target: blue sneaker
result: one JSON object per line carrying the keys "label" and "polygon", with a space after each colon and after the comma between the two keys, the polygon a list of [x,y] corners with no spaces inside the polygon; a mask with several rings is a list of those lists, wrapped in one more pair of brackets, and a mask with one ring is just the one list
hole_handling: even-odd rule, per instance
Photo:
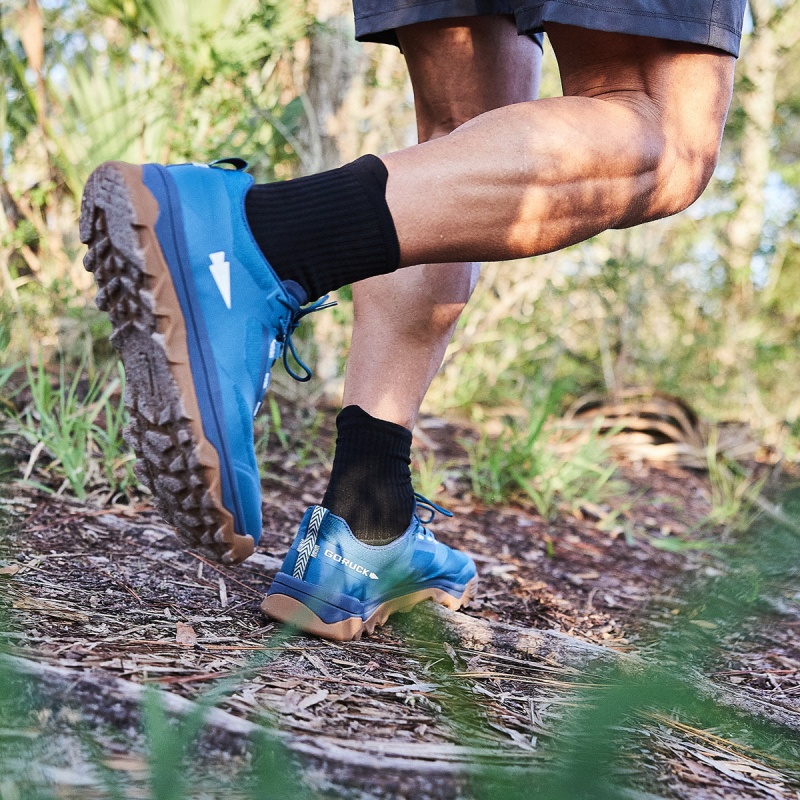
{"label": "blue sneaker", "polygon": [[[290,338],[301,317],[325,301],[301,309],[303,291],[295,283],[281,283],[253,240],[244,212],[244,198],[253,181],[238,158],[209,165],[137,166],[116,162],[105,163],[92,172],[83,195],[80,234],[89,249],[84,262],[98,282],[97,306],[111,316],[113,345],[121,353],[127,377],[125,400],[132,418],[125,437],[138,455],[136,474],[153,493],[157,507],[188,545],[227,563],[241,562],[251,554],[261,534],[261,490],[253,440],[253,418],[268,386],[272,366],[282,353],[288,370],[287,352],[295,353]],[[306,381],[311,372],[300,362],[305,374],[293,376]]]}
{"label": "blue sneaker", "polygon": [[[455,610],[468,603],[474,594],[477,582],[475,563],[469,556],[437,541],[415,512],[409,527],[399,539],[385,546],[371,546],[356,540],[345,521],[321,506],[312,506],[306,511],[294,542],[273,582],[261,607],[266,614],[308,633],[339,641],[360,639],[364,632],[371,633],[395,612],[407,611],[420,602],[429,599]],[[417,495],[417,504],[430,510],[432,519],[434,509],[451,516],[448,512]]]}

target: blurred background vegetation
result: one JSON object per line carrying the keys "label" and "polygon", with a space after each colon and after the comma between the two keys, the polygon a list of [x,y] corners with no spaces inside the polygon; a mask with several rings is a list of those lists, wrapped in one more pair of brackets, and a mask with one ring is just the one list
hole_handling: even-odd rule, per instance
{"label": "blurred background vegetation", "polygon": [[[349,4],[335,0],[283,3],[253,0],[4,0],[0,9],[0,370],[0,382],[22,364],[42,364],[57,379],[59,371],[86,371],[90,382],[109,368],[108,322],[94,309],[90,276],[83,271],[77,221],[82,186],[92,168],[103,160],[206,161],[233,154],[246,158],[257,181],[282,179],[338,165],[365,152],[384,152],[415,142],[412,97],[401,54],[393,47],[355,44]],[[800,371],[800,165],[800,1],[751,0],[731,111],[716,176],[702,198],[684,214],[632,230],[611,232],[559,253],[485,268],[425,405],[427,412],[460,414],[482,424],[497,418],[536,426],[535,405],[556,395],[560,412],[589,391],[604,399],[657,390],[683,398],[706,420],[743,422],[787,462],[796,461],[800,439],[800,399],[795,382]],[[305,334],[307,347],[315,350],[317,399],[337,400],[349,339],[351,312],[348,290],[342,290],[336,311],[318,315]],[[551,51],[546,51],[543,95],[559,94],[558,76]]]}

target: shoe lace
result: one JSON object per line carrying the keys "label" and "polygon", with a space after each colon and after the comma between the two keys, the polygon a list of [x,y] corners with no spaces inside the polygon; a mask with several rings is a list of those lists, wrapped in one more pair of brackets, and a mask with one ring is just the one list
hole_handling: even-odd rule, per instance
{"label": "shoe lace", "polygon": [[[294,379],[300,382],[308,382],[313,375],[312,371],[298,355],[292,337],[303,318],[309,314],[338,305],[336,301],[328,302],[328,294],[310,305],[296,309],[287,327],[285,338],[285,346],[283,350],[283,363],[287,373]],[[302,370],[304,374],[297,374],[290,366],[288,357],[290,353],[296,363]]]}
{"label": "shoe lace", "polygon": [[[453,513],[441,506],[431,501],[415,491],[414,495],[415,503],[415,513],[423,525],[428,524],[432,522],[437,512],[447,517],[453,517]],[[430,514],[424,520],[420,515],[418,510],[421,508]]]}

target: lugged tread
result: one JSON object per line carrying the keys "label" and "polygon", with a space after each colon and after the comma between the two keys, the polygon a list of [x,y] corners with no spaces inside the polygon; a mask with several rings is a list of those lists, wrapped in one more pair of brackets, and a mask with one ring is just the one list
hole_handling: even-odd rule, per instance
{"label": "lugged tread", "polygon": [[234,533],[232,515],[221,503],[218,455],[203,434],[201,425],[193,426],[175,369],[188,369],[188,352],[183,338],[172,336],[176,322],[156,301],[167,291],[174,293],[170,279],[153,261],[155,212],[152,221],[144,218],[153,208],[143,209],[136,204],[144,191],[154,206],[155,202],[141,183],[141,168],[111,161],[98,167],[89,178],[83,196],[80,224],[81,240],[89,246],[83,265],[94,274],[98,287],[97,306],[108,313],[113,327],[111,342],[121,355],[127,379],[124,401],[132,418],[123,435],[138,457],[134,473],[153,494],[158,511],[176,528],[181,541],[211,558],[229,563],[241,562],[254,551],[253,538]]}

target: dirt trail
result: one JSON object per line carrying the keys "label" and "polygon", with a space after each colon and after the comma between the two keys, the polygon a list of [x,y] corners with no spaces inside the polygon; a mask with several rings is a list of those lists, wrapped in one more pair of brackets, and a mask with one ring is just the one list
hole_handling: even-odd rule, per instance
{"label": "dirt trail", "polygon": [[[0,505],[5,521],[0,558],[0,590],[11,615],[15,653],[41,681],[44,707],[35,720],[36,734],[57,733],[63,746],[42,745],[42,779],[87,797],[86,778],[64,708],[79,708],[103,736],[109,765],[135,784],[143,778],[142,741],[136,732],[141,685],[155,685],[168,692],[177,712],[227,675],[237,678],[237,689],[222,702],[204,743],[205,763],[217,765],[218,779],[234,774],[247,757],[249,732],[266,710],[301,763],[306,781],[327,797],[456,798],[465,792],[464,766],[479,754],[511,768],[545,758],[540,742],[557,738],[560,723],[574,703],[576,684],[591,682],[599,663],[648,653],[643,641],[682,613],[682,590],[689,578],[719,569],[711,555],[700,551],[668,552],[651,544],[678,534],[686,538],[709,509],[703,476],[675,468],[627,465],[620,468],[629,489],[609,506],[548,522],[521,508],[485,508],[470,501],[457,482],[438,498],[456,514],[434,525],[439,538],[474,554],[482,577],[478,599],[462,614],[436,617],[454,635],[450,642],[417,642],[419,628],[400,617],[368,640],[344,645],[297,637],[276,646],[276,627],[258,611],[261,598],[292,539],[305,506],[322,495],[323,469],[306,465],[300,477],[276,464],[265,484],[265,537],[255,557],[236,568],[221,568],[178,548],[175,536],[148,507],[119,506],[97,509],[7,484]],[[648,747],[630,755],[638,789],[662,798],[797,798],[800,786],[787,768],[666,718],[642,720]],[[719,654],[713,680],[744,697],[762,701],[800,721],[800,605],[797,597],[784,599],[773,624]],[[431,663],[442,658],[452,663],[452,672],[474,694],[488,722],[481,741],[469,741],[446,719]],[[425,431],[429,446],[446,448],[459,432],[437,423]]]}

